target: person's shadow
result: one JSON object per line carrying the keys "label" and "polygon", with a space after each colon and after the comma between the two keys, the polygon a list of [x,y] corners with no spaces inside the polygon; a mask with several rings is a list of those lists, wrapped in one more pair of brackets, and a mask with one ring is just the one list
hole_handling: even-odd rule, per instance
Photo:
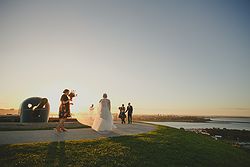
{"label": "person's shadow", "polygon": [[65,166],[66,155],[65,154],[65,142],[63,141],[59,141],[61,142],[52,142],[48,145],[48,149],[45,161],[45,166]]}

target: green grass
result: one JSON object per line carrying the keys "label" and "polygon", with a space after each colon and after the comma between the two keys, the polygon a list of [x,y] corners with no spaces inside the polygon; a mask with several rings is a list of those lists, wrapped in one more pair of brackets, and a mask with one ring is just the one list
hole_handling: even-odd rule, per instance
{"label": "green grass", "polygon": [[221,141],[216,141],[206,136],[198,135],[194,133],[166,127],[158,126],[157,130],[145,134],[130,136],[125,136],[109,138],[105,138],[97,140],[85,140],[60,142],[42,143],[28,144],[8,145],[0,146],[0,163],[2,167],[7,166],[37,166],[35,167],[44,166],[95,166],[99,167],[103,166],[112,167],[126,167],[130,166],[135,167],[142,167],[153,166],[157,167],[174,166],[223,166],[227,167],[234,166],[238,167],[245,166],[249,166],[250,162],[250,153],[244,151],[238,148],[235,148],[228,144]]}

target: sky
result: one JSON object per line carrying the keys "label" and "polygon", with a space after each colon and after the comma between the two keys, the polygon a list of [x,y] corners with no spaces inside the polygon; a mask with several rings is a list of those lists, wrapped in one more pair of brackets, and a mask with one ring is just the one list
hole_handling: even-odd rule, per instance
{"label": "sky", "polygon": [[250,116],[250,2],[246,0],[118,0],[35,0],[0,0],[0,101],[0,108],[19,108],[23,100],[31,96],[48,97],[52,112],[57,112],[62,91],[66,88],[76,90],[78,94],[72,107],[73,112],[85,111],[93,102],[96,106],[103,93],[107,93],[112,103],[112,112],[116,112],[119,105],[131,102],[135,109],[135,113],[144,114],[208,115],[219,115]]}

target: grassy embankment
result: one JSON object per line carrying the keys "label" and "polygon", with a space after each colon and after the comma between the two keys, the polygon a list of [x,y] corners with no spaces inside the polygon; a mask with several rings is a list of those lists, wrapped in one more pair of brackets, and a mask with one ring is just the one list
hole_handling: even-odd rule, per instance
{"label": "grassy embankment", "polygon": [[92,140],[68,141],[62,142],[40,143],[16,145],[8,145],[0,146],[0,163],[2,167],[7,166],[37,166],[35,167],[44,166],[102,166],[115,167],[122,166],[126,167],[130,166],[137,167],[156,166],[154,167],[167,166],[224,166],[228,167],[233,166],[249,166],[250,162],[250,153],[241,150],[221,141],[216,141],[208,137],[185,131],[166,127],[159,126],[157,130],[149,133],[131,136],[125,136]]}

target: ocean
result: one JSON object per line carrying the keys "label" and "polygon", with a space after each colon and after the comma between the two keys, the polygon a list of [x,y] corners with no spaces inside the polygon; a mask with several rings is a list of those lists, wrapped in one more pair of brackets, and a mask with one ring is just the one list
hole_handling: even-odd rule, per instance
{"label": "ocean", "polygon": [[147,122],[150,123],[160,125],[162,125],[177,128],[192,129],[196,129],[215,128],[226,128],[226,129],[249,130],[250,132],[250,118],[246,118],[220,117],[209,118],[212,120],[208,122],[201,122],[203,123],[195,122]]}

